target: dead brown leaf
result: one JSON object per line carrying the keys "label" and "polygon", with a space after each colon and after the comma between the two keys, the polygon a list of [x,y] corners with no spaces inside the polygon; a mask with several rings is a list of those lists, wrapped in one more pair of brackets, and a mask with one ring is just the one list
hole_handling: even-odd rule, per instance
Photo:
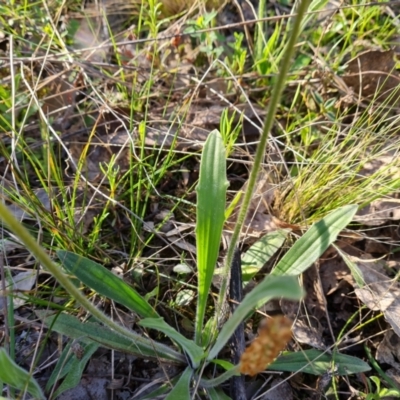
{"label": "dead brown leaf", "polygon": [[400,337],[396,333],[390,330],[385,333],[384,338],[378,346],[376,354],[376,359],[381,363],[385,363],[391,366],[397,370],[400,375],[400,363],[397,361],[400,360]]}
{"label": "dead brown leaf", "polygon": [[[269,173],[263,169],[259,175],[259,177],[244,224],[242,236],[243,235],[247,242],[252,242],[264,235],[286,226],[270,213],[272,208],[271,204],[275,196],[276,185],[275,185],[269,181]],[[234,211],[230,216],[226,224],[226,229],[233,230],[234,226],[236,222],[240,206],[240,201]],[[242,192],[246,191],[247,181],[242,189]]]}
{"label": "dead brown leaf", "polygon": [[394,94],[400,82],[400,76],[396,69],[396,53],[392,50],[385,51],[373,50],[369,50],[359,55],[348,63],[346,74],[342,77],[347,86],[352,88],[355,96],[359,96],[363,99],[367,98],[377,100],[381,102],[387,100],[391,106],[399,106],[399,98]]}
{"label": "dead brown leaf", "polygon": [[280,400],[284,399],[287,400],[291,400],[294,398],[292,389],[289,383],[281,378],[275,378],[271,383],[271,388],[264,394],[260,397],[256,397],[262,400]]}
{"label": "dead brown leaf", "polygon": [[400,220],[400,200],[396,199],[379,199],[381,200],[376,200],[358,212],[354,219],[356,221],[368,226],[378,226],[382,225],[391,221],[396,221]]}
{"label": "dead brown leaf", "polygon": [[297,342],[310,346],[316,349],[322,350],[326,350],[326,345],[322,339],[323,329],[320,323],[316,318],[311,318],[315,326],[310,326],[310,325],[305,317],[302,319],[297,319],[294,324],[292,328],[294,336]]}
{"label": "dead brown leaf", "polygon": [[354,280],[349,269],[342,259],[338,257],[335,257],[330,259],[323,262],[320,267],[320,276],[324,292],[327,296],[331,295],[341,288],[346,284],[354,286]]}
{"label": "dead brown leaf", "polygon": [[371,310],[383,312],[387,321],[391,326],[398,336],[400,334],[400,288],[399,283],[392,279],[389,279],[388,276],[381,272],[377,272],[379,267],[383,271],[383,262],[376,260],[367,261],[354,257],[349,257],[357,266],[363,278],[365,285],[361,288],[357,288],[355,292],[358,298]]}

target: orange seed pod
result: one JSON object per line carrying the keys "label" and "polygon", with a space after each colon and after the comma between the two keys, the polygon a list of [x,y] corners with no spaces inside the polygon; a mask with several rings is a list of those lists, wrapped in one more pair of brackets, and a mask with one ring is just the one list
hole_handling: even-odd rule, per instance
{"label": "orange seed pod", "polygon": [[289,319],[282,315],[270,318],[259,330],[259,335],[250,345],[241,356],[240,367],[240,373],[253,376],[265,370],[267,366],[271,364],[276,359],[279,354],[286,346],[292,336],[292,331],[291,329],[292,323]]}

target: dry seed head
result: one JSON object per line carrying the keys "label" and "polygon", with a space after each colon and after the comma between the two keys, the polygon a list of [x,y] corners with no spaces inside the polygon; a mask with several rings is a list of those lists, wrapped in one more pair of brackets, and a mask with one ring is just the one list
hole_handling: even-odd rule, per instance
{"label": "dry seed head", "polygon": [[292,322],[287,318],[282,315],[273,317],[270,319],[259,328],[259,335],[244,352],[241,357],[240,366],[240,373],[253,376],[265,370],[267,366],[271,364],[286,346],[292,336],[291,325],[292,327]]}

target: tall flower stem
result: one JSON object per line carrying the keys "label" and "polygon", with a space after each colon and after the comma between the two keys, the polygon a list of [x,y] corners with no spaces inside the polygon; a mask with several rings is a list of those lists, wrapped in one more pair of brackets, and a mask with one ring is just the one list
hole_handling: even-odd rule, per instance
{"label": "tall flower stem", "polygon": [[291,34],[290,35],[275,86],[274,86],[269,104],[264,126],[256,152],[247,187],[240,209],[237,220],[228,250],[224,268],[223,277],[218,300],[217,313],[218,315],[222,309],[226,298],[229,276],[229,272],[235,251],[251,201],[261,164],[264,158],[266,150],[266,146],[270,131],[273,125],[276,111],[279,104],[286,81],[286,77],[290,67],[297,39],[302,28],[302,21],[311,0],[301,0],[298,7],[298,11],[295,15]]}

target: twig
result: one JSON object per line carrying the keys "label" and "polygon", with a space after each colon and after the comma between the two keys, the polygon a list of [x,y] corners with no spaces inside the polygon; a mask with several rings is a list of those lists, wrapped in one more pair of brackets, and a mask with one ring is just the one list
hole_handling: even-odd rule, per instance
{"label": "twig", "polygon": [[[236,247],[231,268],[230,287],[229,285],[230,297],[234,301],[230,303],[232,314],[242,299],[243,295],[242,278],[241,259],[240,250]],[[245,349],[244,327],[244,323],[242,322],[235,331],[230,340],[230,346],[232,350],[232,361],[236,366],[240,361],[240,359]],[[233,400],[246,400],[245,379],[244,375],[234,376],[231,378],[230,395]]]}

